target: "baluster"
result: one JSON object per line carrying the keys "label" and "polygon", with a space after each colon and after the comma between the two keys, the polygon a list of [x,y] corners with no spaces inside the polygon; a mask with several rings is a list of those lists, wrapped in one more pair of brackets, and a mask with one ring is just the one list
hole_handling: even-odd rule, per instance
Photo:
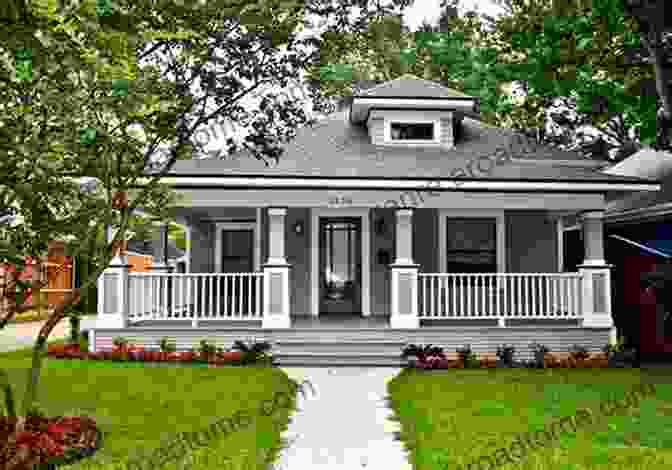
{"label": "baluster", "polygon": [[437,278],[436,276],[432,276],[430,279],[430,307],[429,316],[433,318],[435,315],[436,307],[436,303],[434,293],[434,284]]}
{"label": "baluster", "polygon": [[223,287],[224,293],[223,297],[224,303],[224,317],[228,317],[229,315],[228,302],[228,272],[227,274],[223,274]]}

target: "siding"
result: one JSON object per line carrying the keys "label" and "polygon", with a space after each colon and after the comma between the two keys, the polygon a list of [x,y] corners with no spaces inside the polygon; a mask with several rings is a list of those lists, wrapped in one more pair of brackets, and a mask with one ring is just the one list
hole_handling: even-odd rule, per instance
{"label": "siding", "polygon": [[[289,208],[285,219],[286,227],[285,235],[286,239],[286,256],[290,265],[290,312],[294,315],[310,315],[310,259],[311,255],[310,250],[310,216],[309,209],[305,208]],[[296,234],[293,230],[294,224],[299,221],[303,222],[304,230],[302,234]]]}
{"label": "siding", "polygon": [[569,351],[573,343],[585,346],[590,352],[598,352],[608,341],[609,329],[601,328],[592,329],[572,327],[511,327],[507,328],[489,327],[425,327],[415,330],[402,330],[386,328],[368,329],[344,328],[340,330],[301,329],[273,330],[263,330],[259,328],[244,328],[233,326],[229,328],[215,327],[201,327],[194,330],[188,326],[180,328],[174,327],[134,327],[123,329],[95,330],[95,347],[99,349],[111,349],[113,345],[112,341],[115,336],[122,336],[137,345],[158,350],[158,342],[163,337],[168,337],[176,341],[177,350],[185,350],[198,346],[200,339],[207,338],[221,348],[230,348],[235,340],[242,339],[249,341],[280,341],[290,339],[319,341],[327,338],[332,341],[399,341],[401,347],[403,343],[432,344],[443,347],[446,352],[453,352],[458,348],[469,344],[476,353],[493,352],[504,343],[515,346],[516,350],[515,359],[529,360],[533,358],[529,345],[534,342],[544,344],[552,351]]}
{"label": "siding", "polygon": [[505,211],[506,248],[506,272],[519,273],[523,272],[532,273],[551,273],[558,272],[557,259],[558,248],[557,243],[557,231],[556,224],[551,220],[547,219],[548,211]]}
{"label": "siding", "polygon": [[214,228],[211,222],[193,220],[189,220],[189,223],[192,227],[192,241],[190,259],[191,272],[198,273],[208,273],[213,271],[214,267]]}
{"label": "siding", "polygon": [[413,255],[415,263],[420,264],[419,272],[432,273],[439,272],[438,241],[438,211],[435,209],[421,209],[414,210],[413,218],[414,222],[413,227]]}
{"label": "siding", "polygon": [[[380,264],[378,261],[378,255],[379,251],[386,251],[389,255],[389,260],[391,264],[395,258],[395,217],[393,209],[385,208],[374,208],[369,212],[371,232],[370,261],[371,283],[370,287],[371,303],[371,315],[390,315],[390,270],[388,264]],[[386,230],[384,234],[378,234],[376,230],[376,221],[381,220],[385,223]]]}
{"label": "siding", "polygon": [[371,138],[371,143],[375,145],[384,145],[384,118],[376,118],[371,120],[369,127],[369,134]]}

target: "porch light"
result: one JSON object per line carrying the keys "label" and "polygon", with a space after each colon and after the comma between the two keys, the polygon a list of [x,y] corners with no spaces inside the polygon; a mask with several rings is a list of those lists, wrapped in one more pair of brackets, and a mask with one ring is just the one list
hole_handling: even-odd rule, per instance
{"label": "porch light", "polygon": [[303,224],[300,220],[299,222],[295,223],[293,227],[295,233],[299,235],[303,233]]}

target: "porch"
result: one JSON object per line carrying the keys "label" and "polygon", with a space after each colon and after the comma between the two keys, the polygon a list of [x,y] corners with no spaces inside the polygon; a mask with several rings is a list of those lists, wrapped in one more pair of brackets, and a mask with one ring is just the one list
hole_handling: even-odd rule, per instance
{"label": "porch", "polygon": [[[267,208],[263,224],[257,209],[257,222],[215,222],[216,238],[208,240],[189,235],[193,241],[188,269],[197,268],[203,272],[174,273],[159,263],[153,273],[130,273],[121,253],[99,279],[99,311],[91,347],[98,350],[112,340],[112,334],[134,338],[142,344],[160,334],[184,338],[191,348],[197,344],[196,338],[210,337],[233,342],[236,333],[278,341],[291,337],[321,341],[361,337],[400,342],[423,340],[435,332],[443,339],[464,345],[473,329],[473,342],[489,348],[495,337],[507,343],[539,341],[545,330],[551,343],[568,334],[576,343],[599,346],[615,339],[611,314],[610,272],[603,259],[600,212],[583,214],[587,258],[576,273],[561,272],[561,243],[555,244],[555,226],[536,242],[550,247],[550,259],[557,260],[557,272],[506,272],[528,264],[547,265],[512,244],[511,229],[522,225],[513,213],[489,210],[473,211],[474,225],[460,211],[450,213],[461,216],[453,219],[440,210],[385,209],[394,219],[392,234],[377,226],[382,218],[372,209],[306,210],[309,237],[300,238],[304,228],[298,229],[296,219],[287,224],[288,208]],[[474,258],[454,240],[477,238],[482,245],[477,253],[488,272],[453,272]],[[370,254],[379,246],[388,246],[390,256],[374,256]],[[527,226],[540,219],[536,216],[527,218]],[[228,235],[221,226],[234,226]],[[215,263],[203,265],[210,255]],[[523,235],[522,229],[516,228],[513,234]],[[422,224],[436,231],[435,237]],[[575,343],[562,343],[563,350]]]}

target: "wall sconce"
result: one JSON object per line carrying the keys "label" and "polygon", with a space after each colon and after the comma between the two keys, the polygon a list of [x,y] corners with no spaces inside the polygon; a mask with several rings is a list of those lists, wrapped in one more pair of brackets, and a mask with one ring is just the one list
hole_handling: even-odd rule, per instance
{"label": "wall sconce", "polygon": [[384,235],[386,232],[386,226],[384,217],[380,217],[376,220],[375,225],[375,230],[377,235]]}
{"label": "wall sconce", "polygon": [[299,222],[295,223],[293,227],[294,232],[298,235],[301,235],[303,232],[303,224],[300,220]]}

